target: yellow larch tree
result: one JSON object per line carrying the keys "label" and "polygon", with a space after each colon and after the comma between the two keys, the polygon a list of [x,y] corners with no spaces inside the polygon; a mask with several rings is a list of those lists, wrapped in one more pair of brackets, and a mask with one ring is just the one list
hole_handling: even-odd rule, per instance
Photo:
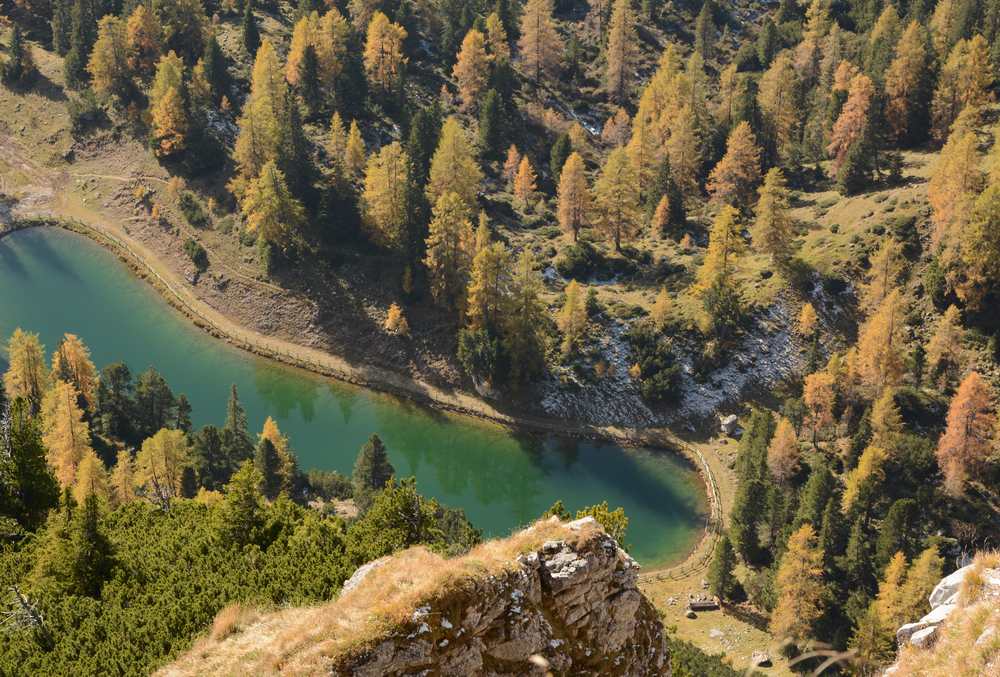
{"label": "yellow larch tree", "polygon": [[944,488],[952,496],[964,495],[966,485],[975,472],[979,470],[992,453],[994,436],[997,426],[997,420],[992,392],[978,372],[973,371],[963,380],[950,404],[945,431],[938,442],[937,455],[938,463],[944,476]]}
{"label": "yellow larch tree", "polygon": [[468,134],[457,117],[452,116],[447,119],[443,125],[439,142],[432,159],[426,191],[429,200],[434,205],[445,192],[454,192],[460,197],[469,210],[475,209],[483,176],[476,157],[476,153]]}
{"label": "yellow larch tree", "polygon": [[508,184],[512,187],[517,175],[521,161],[521,156],[516,145],[512,144],[508,149],[502,172],[503,177]]}
{"label": "yellow larch tree", "polygon": [[621,243],[636,236],[641,228],[642,220],[639,211],[639,191],[638,180],[635,168],[630,160],[626,148],[616,148],[608,157],[594,186],[594,200],[597,216],[597,225],[604,234],[614,242],[616,251],[621,251]]}
{"label": "yellow larch tree", "polygon": [[786,482],[794,475],[799,464],[801,453],[794,425],[786,417],[780,417],[767,452],[767,465],[773,477],[779,482]]}
{"label": "yellow larch tree", "polygon": [[895,56],[886,73],[884,87],[887,100],[885,114],[891,129],[897,141],[905,139],[910,132],[914,131],[914,118],[921,106],[927,104],[922,99],[927,95],[924,84],[928,78],[929,58],[926,30],[916,21],[912,21],[905,30],[896,47]]}
{"label": "yellow larch tree", "polygon": [[761,78],[758,93],[758,102],[764,122],[776,146],[779,157],[786,162],[792,155],[797,136],[796,131],[799,124],[797,93],[799,75],[792,61],[791,55],[787,51],[778,54],[768,69]]}
{"label": "yellow larch tree", "polygon": [[887,451],[880,447],[870,445],[862,453],[856,467],[846,474],[845,487],[841,502],[842,509],[845,514],[850,512],[854,505],[862,496],[862,491],[869,484],[873,482],[877,483],[884,479],[885,474],[884,467],[889,458]]}
{"label": "yellow larch tree", "polygon": [[510,47],[508,34],[498,13],[494,11],[487,17],[485,25],[486,31],[486,45],[490,58],[496,63],[505,63],[510,61]]}
{"label": "yellow larch tree", "polygon": [[476,254],[472,263],[467,297],[466,316],[471,329],[488,329],[496,331],[500,328],[508,293],[511,288],[513,261],[505,245],[499,241],[482,247]]}
{"label": "yellow larch tree", "polygon": [[468,32],[464,38],[453,69],[453,76],[457,82],[461,101],[461,108],[465,111],[473,111],[477,107],[478,101],[487,83],[489,57],[485,48],[485,35],[474,28]]}
{"label": "yellow larch tree", "polygon": [[942,141],[947,135],[952,124],[964,110],[975,111],[992,102],[994,98],[991,89],[994,79],[989,53],[989,45],[980,34],[969,40],[960,40],[951,51],[941,69],[931,106],[934,137]]}
{"label": "yellow larch tree", "polygon": [[389,248],[398,248],[403,246],[406,238],[406,226],[409,220],[407,204],[410,182],[410,158],[399,143],[395,141],[384,146],[369,159],[366,169],[362,199],[363,222],[369,238],[378,245]]}
{"label": "yellow larch tree", "polygon": [[812,433],[814,447],[821,433],[834,423],[834,409],[836,393],[835,383],[832,375],[826,371],[819,371],[807,376],[804,381],[803,392],[803,401],[807,414],[807,423]]}
{"label": "yellow larch tree", "polygon": [[761,180],[761,152],[749,123],[745,121],[738,124],[729,135],[726,152],[710,173],[706,187],[712,198],[741,209],[749,210],[749,206]]}
{"label": "yellow larch tree", "polygon": [[548,310],[541,297],[543,286],[541,275],[534,269],[534,261],[529,249],[524,249],[518,259],[512,279],[504,325],[504,344],[511,359],[511,382],[517,384],[526,383],[535,375],[544,370],[545,332]]}
{"label": "yellow larch tree", "polygon": [[857,368],[862,386],[872,395],[879,393],[885,388],[898,385],[904,372],[903,340],[904,334],[903,328],[905,311],[903,299],[899,290],[895,289],[884,298],[883,302],[879,307],[861,327],[857,347]]}
{"label": "yellow larch tree", "polygon": [[4,376],[4,389],[8,399],[24,398],[33,413],[38,413],[44,396],[49,384],[49,372],[46,366],[44,348],[41,343],[38,334],[25,332],[18,327],[13,333],[7,345],[7,355],[8,369]]}
{"label": "yellow larch tree", "polygon": [[872,312],[879,308],[886,298],[897,286],[903,271],[905,261],[900,243],[890,235],[886,235],[882,240],[879,247],[870,259],[870,265],[865,282],[860,291],[859,297],[861,309],[867,314]]}
{"label": "yellow larch tree", "polygon": [[364,53],[364,63],[369,82],[374,89],[389,92],[395,88],[402,74],[402,69],[407,61],[403,49],[403,44],[407,36],[407,31],[401,26],[390,21],[384,13],[376,11],[372,17],[368,27]]}
{"label": "yellow larch tree", "polygon": [[563,334],[561,349],[564,358],[568,358],[573,355],[582,344],[586,333],[588,322],[585,297],[585,293],[576,280],[571,280],[565,290],[565,299],[557,319],[558,328]]}
{"label": "yellow larch tree", "polygon": [[143,487],[148,498],[158,503],[162,509],[167,510],[171,500],[181,496],[184,469],[192,464],[192,452],[186,435],[183,431],[171,429],[161,429],[152,437],[145,440],[135,459],[135,472],[134,476],[137,486]]}
{"label": "yellow larch tree", "polygon": [[934,167],[928,185],[927,197],[932,209],[931,218],[934,228],[932,234],[932,245],[936,247],[942,245],[948,250],[957,246],[956,240],[961,233],[964,225],[969,219],[977,196],[983,187],[984,180],[976,135],[973,130],[957,125],[942,150]]}
{"label": "yellow larch tree", "polygon": [[874,401],[871,414],[872,444],[882,448],[889,452],[895,452],[899,436],[903,431],[903,423],[901,414],[895,400],[895,388],[885,388],[879,396]]}
{"label": "yellow larch tree", "polygon": [[606,53],[607,64],[605,74],[605,86],[610,98],[621,103],[627,99],[631,75],[634,71],[635,62],[638,54],[638,43],[635,31],[635,17],[630,0],[615,0],[609,26]]}
{"label": "yellow larch tree", "polygon": [[428,271],[431,293],[437,303],[446,307],[463,311],[467,281],[474,254],[475,240],[468,207],[456,192],[446,192],[436,201],[426,243],[427,254],[423,262]]}
{"label": "yellow larch tree", "polygon": [[267,439],[273,446],[277,454],[280,463],[279,472],[281,483],[280,487],[287,495],[292,496],[294,492],[298,473],[297,461],[289,443],[288,437],[281,432],[277,422],[269,415],[265,421],[260,434],[260,439]]}
{"label": "yellow larch tree", "polygon": [[521,159],[514,182],[513,190],[515,198],[520,201],[523,209],[527,209],[531,206],[537,187],[537,176],[528,156],[524,155]]}
{"label": "yellow larch tree", "polygon": [[74,485],[79,464],[87,453],[93,453],[91,446],[90,429],[78,404],[78,393],[71,384],[61,381],[56,381],[46,394],[42,403],[41,413],[43,440],[47,450],[47,459],[62,487],[70,488]]}
{"label": "yellow larch tree", "polygon": [[769,629],[772,635],[780,640],[789,640],[798,644],[813,639],[815,624],[823,615],[828,594],[823,578],[823,550],[816,544],[816,533],[811,523],[806,523],[790,536],[785,552],[780,561],[775,578],[775,589],[778,593],[778,601],[771,618]]}
{"label": "yellow larch tree", "polygon": [[902,604],[901,617],[909,620],[920,618],[930,610],[928,599],[931,593],[941,580],[943,573],[944,561],[938,551],[938,544],[933,544],[920,553],[914,560],[909,569],[901,593],[901,600]]}
{"label": "yellow larch tree", "polygon": [[832,23],[829,10],[829,0],[812,0],[806,11],[806,22],[804,27],[802,40],[796,48],[795,59],[795,67],[808,81],[817,77],[820,63],[823,39],[829,33]]}
{"label": "yellow larch tree", "polygon": [[818,317],[814,307],[809,301],[803,304],[799,315],[796,327],[797,333],[804,337],[809,338],[813,337],[818,329]]}
{"label": "yellow larch tree", "polygon": [[161,25],[155,12],[151,11],[145,4],[140,3],[136,5],[126,24],[126,44],[128,65],[132,72],[145,81],[152,77],[157,62],[161,54],[163,37]]}
{"label": "yellow larch tree", "polygon": [[103,463],[93,450],[89,450],[82,458],[78,464],[75,482],[72,488],[73,498],[81,505],[89,495],[93,495],[103,502],[108,502],[110,498],[110,492],[108,472]]}
{"label": "yellow larch tree", "polygon": [[347,174],[346,163],[348,136],[348,131],[339,112],[334,112],[331,120],[329,133],[326,145],[327,154],[333,166],[333,172],[335,183],[354,179]]}
{"label": "yellow larch tree", "polygon": [[249,233],[256,234],[259,240],[285,250],[301,239],[306,220],[305,210],[301,203],[291,194],[284,175],[278,168],[274,161],[270,160],[262,168],[258,177],[251,182],[245,193],[241,207],[245,219],[246,229]]}
{"label": "yellow larch tree", "polygon": [[72,384],[85,402],[88,410],[93,411],[96,404],[96,400],[98,381],[98,374],[96,368],[91,359],[89,351],[80,338],[73,334],[65,334],[57,349],[52,355],[52,377]]}
{"label": "yellow larch tree", "polygon": [[663,330],[671,320],[673,313],[674,304],[665,286],[661,287],[657,295],[650,313],[650,317],[655,327],[659,330]]}
{"label": "yellow larch tree", "polygon": [[906,579],[907,563],[905,555],[902,551],[896,552],[886,567],[883,577],[879,584],[875,605],[880,618],[886,627],[895,628],[911,620],[903,615],[904,611],[903,588]]}
{"label": "yellow larch tree", "polygon": [[349,133],[347,139],[344,158],[344,166],[348,176],[352,180],[357,180],[365,170],[367,161],[367,150],[357,121],[353,120],[351,124]]}
{"label": "yellow larch tree", "polygon": [[666,151],[669,158],[672,177],[685,195],[695,195],[699,192],[698,179],[702,163],[702,138],[696,125],[695,110],[689,105],[685,105],[673,120],[670,136],[666,143]]}
{"label": "yellow larch tree", "polygon": [[150,109],[156,155],[163,157],[173,156],[185,150],[187,146],[187,136],[190,130],[190,120],[184,97],[183,73],[184,69],[183,61],[172,50],[157,63],[156,74],[150,95]]}
{"label": "yellow larch tree", "polygon": [[588,185],[583,158],[578,152],[573,152],[566,161],[561,172],[558,190],[558,203],[557,214],[560,226],[565,233],[572,234],[574,242],[577,241],[580,230],[588,224],[592,206],[591,193]]}
{"label": "yellow larch tree", "polygon": [[335,84],[335,80],[343,70],[346,58],[351,29],[346,19],[334,6],[321,17],[316,11],[300,18],[295,24],[286,64],[285,77],[290,84],[298,86],[301,66],[307,47],[312,47],[316,56],[320,85],[330,90]]}
{"label": "yellow larch tree", "polygon": [[789,209],[790,195],[784,172],[778,167],[771,167],[764,178],[764,183],[758,192],[756,215],[753,225],[750,229],[750,237],[754,249],[761,254],[768,254],[776,264],[785,265],[791,257],[793,249],[792,244],[795,234]]}
{"label": "yellow larch tree", "polygon": [[955,382],[961,372],[965,362],[965,353],[963,345],[964,335],[959,309],[954,305],[950,305],[937,323],[935,330],[927,344],[926,351],[928,373],[935,384],[943,389],[947,388]]}
{"label": "yellow larch tree", "polygon": [[554,75],[558,68],[563,52],[563,42],[555,26],[553,19],[553,0],[527,0],[521,12],[519,50],[524,69],[531,80],[537,85],[542,84],[542,78]]}
{"label": "yellow larch tree", "polygon": [[100,19],[97,26],[97,37],[88,60],[87,69],[91,76],[91,85],[95,93],[104,96],[125,96],[131,83],[128,61],[128,53],[125,21],[113,15],[107,15]]}
{"label": "yellow larch tree", "polygon": [[280,126],[286,115],[286,103],[288,87],[272,43],[265,39],[257,50],[252,72],[250,93],[244,105],[239,122],[239,131],[233,155],[239,174],[230,186],[236,196],[241,198],[248,185],[257,178],[265,164],[282,156]]}
{"label": "yellow larch tree", "polygon": [[718,280],[728,281],[737,266],[739,258],[746,248],[737,210],[729,205],[724,205],[717,214],[709,233],[709,243],[703,262],[697,273],[697,285],[700,290],[707,290]]}
{"label": "yellow larch tree", "polygon": [[848,152],[862,137],[867,128],[876,91],[873,81],[866,74],[858,74],[851,81],[847,99],[832,129],[827,151],[832,159],[833,174],[834,176],[846,159]]}
{"label": "yellow larch tree", "polygon": [[135,490],[134,467],[132,456],[130,451],[126,449],[120,449],[117,454],[117,458],[109,482],[109,486],[112,504],[117,507],[133,501],[136,497]]}

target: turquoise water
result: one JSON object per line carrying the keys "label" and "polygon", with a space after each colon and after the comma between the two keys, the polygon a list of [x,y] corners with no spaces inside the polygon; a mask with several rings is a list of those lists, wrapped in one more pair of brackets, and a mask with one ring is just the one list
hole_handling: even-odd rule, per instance
{"label": "turquoise water", "polygon": [[323,378],[252,356],[212,338],[191,325],[112,255],[84,237],[58,229],[35,229],[16,233],[0,240],[0,335],[6,340],[17,326],[38,333],[49,352],[66,331],[82,337],[99,368],[118,359],[127,363],[135,376],[152,365],[165,376],[175,393],[185,393],[192,403],[194,425],[222,424],[230,385],[236,383],[253,431],[259,431],[266,416],[272,415],[289,438],[303,469],[332,469],[349,474],[358,449],[373,431],[383,438],[399,476],[416,476],[420,492],[448,505],[464,508],[471,521],[488,535],[503,535],[537,517],[559,498],[572,510],[607,499],[611,507],[623,506],[631,521],[627,540],[636,559],[651,566],[683,558],[700,536],[705,504],[703,485],[697,474],[682,460],[669,453],[625,449],[606,443],[513,433],[497,425],[436,411],[398,398]]}

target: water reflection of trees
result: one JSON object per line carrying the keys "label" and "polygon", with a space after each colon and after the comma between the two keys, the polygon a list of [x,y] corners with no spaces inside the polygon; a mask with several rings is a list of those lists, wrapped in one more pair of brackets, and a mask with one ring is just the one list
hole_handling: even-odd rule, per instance
{"label": "water reflection of trees", "polygon": [[278,419],[287,419],[294,410],[299,410],[304,421],[309,424],[316,418],[316,404],[319,394],[320,380],[303,374],[295,374],[284,368],[267,363],[262,360],[253,360],[255,389],[267,407],[268,413]]}

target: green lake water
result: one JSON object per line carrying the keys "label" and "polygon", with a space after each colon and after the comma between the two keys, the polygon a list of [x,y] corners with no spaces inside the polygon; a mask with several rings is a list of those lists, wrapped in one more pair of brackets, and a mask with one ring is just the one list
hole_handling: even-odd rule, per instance
{"label": "green lake water", "polygon": [[[559,498],[572,510],[607,499],[611,507],[623,506],[631,521],[627,540],[633,555],[646,566],[680,560],[699,539],[706,507],[703,484],[687,463],[670,453],[624,449],[608,443],[513,433],[499,426],[466,417],[442,413],[400,399],[292,369],[232,348],[195,328],[112,255],[84,237],[56,229],[32,229],[0,239],[0,335],[5,341],[16,327],[39,333],[49,353],[65,331],[81,336],[99,368],[118,359],[127,363],[135,376],[151,365],[162,373],[176,393],[185,393],[192,403],[194,425],[222,424],[230,385],[235,383],[255,432],[270,414],[289,438],[303,469],[320,468],[349,473],[358,449],[372,432],[381,435],[399,476],[416,476],[420,493],[464,509],[471,521],[488,535],[503,535],[534,519]],[[0,350],[0,369],[6,370],[5,354]]]}

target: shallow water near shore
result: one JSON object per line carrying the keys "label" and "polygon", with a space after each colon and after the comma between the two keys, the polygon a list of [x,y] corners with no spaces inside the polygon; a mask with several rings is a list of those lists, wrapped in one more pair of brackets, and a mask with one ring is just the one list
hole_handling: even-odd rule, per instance
{"label": "shallow water near shore", "polygon": [[[471,521],[488,536],[501,536],[537,517],[558,499],[572,510],[607,499],[611,507],[623,506],[630,520],[627,542],[633,555],[646,566],[669,564],[683,558],[700,539],[706,508],[704,483],[685,460],[665,451],[625,450],[612,443],[511,432],[501,426],[469,417],[440,412],[422,405],[297,370],[240,351],[196,329],[110,253],[84,237],[58,229],[40,228],[14,233],[0,240],[0,335],[5,341],[16,327],[38,333],[50,353],[65,331],[79,335],[90,349],[97,368],[121,359],[137,375],[151,365],[162,373],[176,393],[184,393],[192,403],[194,425],[222,424],[230,385],[236,383],[253,431],[259,431],[266,416],[271,415],[290,439],[302,469],[330,469],[349,474],[358,449],[373,431],[382,437],[399,476],[416,476],[419,492],[465,510]],[[6,370],[5,354],[0,351],[0,369]]]}

